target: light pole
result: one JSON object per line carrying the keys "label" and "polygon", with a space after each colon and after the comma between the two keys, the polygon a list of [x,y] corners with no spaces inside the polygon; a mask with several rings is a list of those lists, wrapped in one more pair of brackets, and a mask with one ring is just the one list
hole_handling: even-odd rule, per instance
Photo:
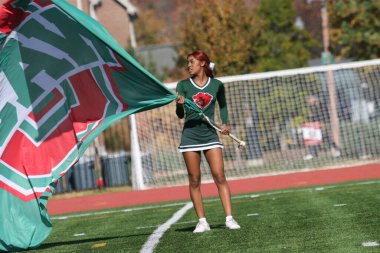
{"label": "light pole", "polygon": [[134,50],[135,49],[137,48],[137,44],[136,39],[134,27],[134,21],[137,19],[138,15],[138,11],[136,7],[132,4],[131,4],[129,0],[116,0],[117,2],[125,8],[128,16],[129,31],[130,37],[131,46]]}
{"label": "light pole", "polygon": [[82,0],[76,0],[77,4],[77,8],[80,10],[83,10]]}
{"label": "light pole", "polygon": [[328,64],[333,63],[333,57],[330,51],[329,33],[329,29],[328,22],[329,24],[328,15],[326,4],[324,0],[320,0],[321,8],[322,31],[323,44],[322,61],[323,64]]}
{"label": "light pole", "polygon": [[[132,179],[133,177],[132,183],[133,189],[138,190],[146,189],[145,188],[143,177],[143,173],[141,153],[139,143],[137,129],[136,116],[133,114],[129,116],[131,141],[131,151],[132,173]],[[126,10],[128,17],[129,30],[131,46],[134,51],[137,47],[136,38],[134,28],[134,21],[138,18],[137,12],[137,8],[132,4],[131,4],[129,0],[116,0],[119,4],[123,6]]]}
{"label": "light pole", "polygon": [[[333,140],[338,147],[340,147],[340,135],[339,122],[337,110],[337,100],[335,87],[334,82],[334,76],[333,71],[329,70],[326,74],[327,86],[329,97],[329,109],[330,121],[332,132],[332,136]],[[321,58],[322,64],[326,65],[329,64],[334,63],[334,56],[330,51],[329,28],[329,24],[328,13],[326,4],[325,0],[306,0],[306,4],[310,4],[314,1],[319,1],[320,3],[321,22],[322,28],[323,51],[321,54]]]}
{"label": "light pole", "polygon": [[[340,147],[340,137],[339,120],[336,106],[337,102],[336,92],[334,82],[334,76],[333,71],[329,70],[327,73],[327,85],[330,105],[329,103],[330,111],[329,109],[330,117],[330,122],[332,130],[332,136],[333,140],[338,147]],[[330,64],[334,62],[333,54],[330,52],[329,29],[329,22],[327,8],[325,0],[320,0],[321,6],[322,31],[323,39],[323,51],[321,56],[323,64]]]}
{"label": "light pole", "polygon": [[[93,19],[98,20],[97,17],[95,8],[97,8],[95,7],[101,3],[101,0],[90,0],[89,3],[89,11],[90,15]],[[81,5],[80,7],[82,7]]]}

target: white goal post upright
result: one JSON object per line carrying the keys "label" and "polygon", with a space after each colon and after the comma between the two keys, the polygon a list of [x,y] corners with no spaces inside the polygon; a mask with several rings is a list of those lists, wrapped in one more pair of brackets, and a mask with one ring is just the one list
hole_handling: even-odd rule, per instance
{"label": "white goal post upright", "polygon": [[131,147],[132,179],[132,186],[134,190],[141,190],[145,189],[143,178],[142,156],[141,154],[138,136],[137,131],[136,116],[133,114],[129,116],[129,117],[131,132],[130,134],[131,138]]}
{"label": "white goal post upright", "polygon": [[[247,143],[246,150],[237,150],[237,145],[232,139],[221,135],[220,138],[224,145],[225,172],[229,178],[240,178],[271,174],[275,174],[335,167],[344,167],[359,163],[373,162],[380,158],[380,59],[366,61],[354,62],[269,72],[223,77],[218,77],[225,85],[230,121],[231,133]],[[175,114],[175,102],[168,105],[148,111],[136,114],[136,134],[141,151],[139,156],[142,170],[138,182],[143,187],[160,187],[187,183],[187,172],[182,156],[177,150],[184,120],[179,120]],[[313,146],[303,138],[302,129],[311,122],[308,97],[315,97],[320,107],[322,139],[317,146]],[[336,107],[337,113],[339,142],[340,153],[333,153],[334,145],[330,92],[328,88],[329,72],[333,74],[333,81],[336,91]],[[202,161],[202,181],[213,180],[206,162]],[[174,90],[178,82],[166,84],[169,89]],[[219,113],[217,108],[215,123],[220,124]],[[306,156],[313,150],[313,156]],[[141,163],[141,153],[144,159]]]}

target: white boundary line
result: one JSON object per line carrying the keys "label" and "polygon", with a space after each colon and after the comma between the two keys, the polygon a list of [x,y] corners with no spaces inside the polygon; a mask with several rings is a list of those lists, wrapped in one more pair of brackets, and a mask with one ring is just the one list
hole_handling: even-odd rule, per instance
{"label": "white boundary line", "polygon": [[[69,215],[57,216],[52,216],[51,219],[54,220],[64,220],[72,218],[77,218],[81,217],[94,216],[107,214],[128,212],[160,208],[179,206],[186,204],[188,202],[178,202],[174,203],[160,205],[153,205],[140,207],[123,209],[119,210],[113,210],[96,212],[82,213]],[[259,192],[255,193],[236,196],[231,196],[232,199],[255,198],[258,198],[263,196],[267,196],[279,194],[283,194],[296,192],[309,191],[317,191],[328,190],[337,187],[333,185],[327,185],[325,186],[311,186],[304,188],[297,187],[288,189],[280,190],[265,191],[264,193]],[[350,184],[347,184],[347,186],[365,185],[376,184],[380,184],[380,180],[369,180],[371,181],[358,182]],[[216,198],[205,199],[203,203],[208,203],[218,201],[220,201],[218,197],[214,197]]]}
{"label": "white boundary line", "polygon": [[187,211],[193,207],[193,206],[192,202],[188,202],[187,204],[178,211],[168,220],[163,224],[158,227],[149,237],[147,241],[145,243],[140,251],[140,253],[148,253],[153,252],[154,249],[159,242],[160,239],[163,235],[170,227],[171,225],[175,223],[186,214]]}
{"label": "white boundary line", "polygon": [[90,216],[94,216],[108,214],[117,213],[130,212],[135,211],[152,209],[157,208],[171,207],[175,206],[184,205],[184,202],[180,203],[181,202],[176,202],[178,203],[174,203],[162,205],[155,205],[140,207],[123,209],[121,210],[113,210],[96,212],[82,213],[69,215],[59,216],[54,216],[50,218],[53,220],[64,220],[72,218],[76,218]]}

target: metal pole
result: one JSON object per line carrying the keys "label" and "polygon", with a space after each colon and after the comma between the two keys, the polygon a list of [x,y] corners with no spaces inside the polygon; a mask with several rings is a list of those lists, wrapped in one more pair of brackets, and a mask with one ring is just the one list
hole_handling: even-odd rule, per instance
{"label": "metal pole", "polygon": [[[340,147],[340,135],[339,122],[337,110],[336,106],[337,104],[336,92],[334,82],[333,70],[332,72],[331,70],[327,72],[327,85],[329,96],[330,106],[329,104],[330,110],[330,122],[332,130],[332,136],[333,140],[338,147]],[[331,63],[332,58],[331,53],[329,50],[329,39],[328,16],[326,4],[324,0],[321,0],[321,12],[322,26],[323,42],[323,46],[324,50],[322,56],[322,61],[324,57],[327,60],[323,63],[327,64]]]}
{"label": "metal pole", "polygon": [[[132,185],[133,189],[137,190],[141,190],[146,188],[144,184],[143,175],[142,159],[137,130],[136,116],[133,114],[129,116],[131,132],[130,131],[131,139],[131,151],[132,173]],[[127,11],[129,22],[129,29],[131,45],[132,49],[137,49],[137,45],[133,22],[134,20]]]}
{"label": "metal pole", "polygon": [[136,37],[135,34],[133,21],[130,20],[133,20],[129,18],[129,29],[130,35],[131,47],[134,49],[138,48],[137,47]]}
{"label": "metal pole", "polygon": [[78,0],[76,1],[77,3],[77,7],[79,10],[83,10],[82,0]]}
{"label": "metal pole", "polygon": [[89,2],[90,6],[89,4],[89,9],[90,15],[93,19],[98,20],[96,13],[96,9],[95,11],[96,6],[100,4],[101,2],[101,0],[90,0]]}

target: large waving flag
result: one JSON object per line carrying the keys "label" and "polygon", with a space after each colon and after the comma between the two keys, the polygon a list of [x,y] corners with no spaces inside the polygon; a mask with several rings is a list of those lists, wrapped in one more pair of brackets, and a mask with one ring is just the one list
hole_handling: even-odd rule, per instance
{"label": "large waving flag", "polygon": [[6,0],[0,9],[0,155],[0,251],[11,251],[36,247],[42,243],[51,232],[51,224],[46,208],[47,200],[57,181],[80,157],[93,139],[112,123],[130,114],[164,105],[174,100],[176,96],[145,70],[123,50],[101,25],[63,0]]}

